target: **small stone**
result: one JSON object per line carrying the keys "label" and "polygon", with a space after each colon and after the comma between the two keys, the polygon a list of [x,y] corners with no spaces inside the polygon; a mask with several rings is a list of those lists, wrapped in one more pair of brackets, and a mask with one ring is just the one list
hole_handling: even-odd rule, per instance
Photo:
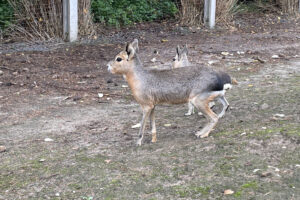
{"label": "small stone", "polygon": [[3,75],[4,73],[1,69],[0,71],[0,75]]}
{"label": "small stone", "polygon": [[279,55],[273,55],[272,58],[275,59],[279,58]]}
{"label": "small stone", "polygon": [[16,76],[17,74],[18,76],[18,72],[16,71],[12,73],[12,74]]}
{"label": "small stone", "polygon": [[122,88],[128,88],[128,85],[122,85]]}
{"label": "small stone", "polygon": [[142,124],[138,123],[134,125],[130,128],[134,128],[133,129],[141,127],[141,125]]}
{"label": "small stone", "polygon": [[282,118],[286,116],[283,114],[278,114],[278,113],[274,115],[274,117],[278,117]]}
{"label": "small stone", "polygon": [[56,194],[55,192],[55,196],[58,197],[60,196],[60,193],[57,192]]}
{"label": "small stone", "polygon": [[261,109],[264,110],[270,107],[269,106],[267,103],[263,103],[261,106]]}
{"label": "small stone", "polygon": [[101,98],[105,95],[102,93],[98,93],[98,97]]}
{"label": "small stone", "polygon": [[272,176],[272,173],[268,171],[264,172],[263,171],[260,175],[261,177],[265,177]]}
{"label": "small stone", "polygon": [[164,124],[165,127],[170,127],[172,125],[170,124]]}
{"label": "small stone", "polygon": [[276,167],[272,166],[268,166],[268,168],[270,168],[274,170],[275,172],[279,172],[280,170]]}
{"label": "small stone", "polygon": [[221,52],[221,56],[222,55],[226,56],[229,55],[229,52]]}
{"label": "small stone", "polygon": [[52,79],[57,79],[59,76],[56,74],[52,76]]}
{"label": "small stone", "polygon": [[40,162],[45,162],[46,160],[47,159],[43,159],[43,158],[38,161]]}
{"label": "small stone", "polygon": [[107,83],[113,83],[112,79],[108,79],[110,80],[107,80]]}
{"label": "small stone", "polygon": [[53,139],[49,138],[45,138],[44,141],[46,142],[50,142],[55,141]]}
{"label": "small stone", "polygon": [[234,191],[229,189],[228,189],[224,191],[225,196],[226,195],[230,195],[234,193]]}
{"label": "small stone", "polygon": [[155,63],[156,62],[156,58],[152,58],[151,61],[151,62]]}
{"label": "small stone", "polygon": [[262,127],[263,130],[266,130],[268,128],[266,127]]}
{"label": "small stone", "polygon": [[0,146],[0,153],[1,153],[6,151],[6,147],[4,146]]}
{"label": "small stone", "polygon": [[246,135],[246,132],[244,132],[240,134],[241,136]]}
{"label": "small stone", "polygon": [[259,171],[261,170],[259,169],[255,169],[254,168],[253,173],[255,173]]}
{"label": "small stone", "polygon": [[23,71],[27,71],[26,72],[30,70],[27,68],[23,68]]}

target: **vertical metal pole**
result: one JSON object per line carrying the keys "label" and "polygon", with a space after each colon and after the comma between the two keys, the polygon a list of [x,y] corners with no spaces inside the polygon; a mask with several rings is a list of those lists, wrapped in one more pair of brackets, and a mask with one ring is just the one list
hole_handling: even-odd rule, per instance
{"label": "vertical metal pole", "polygon": [[209,0],[205,0],[204,5],[204,25],[206,25],[208,21],[209,17]]}
{"label": "vertical metal pole", "polygon": [[68,18],[69,20],[69,38],[68,38],[70,42],[76,41],[77,40],[78,30],[78,0],[68,0],[69,2],[68,8],[69,14]]}
{"label": "vertical metal pole", "polygon": [[77,40],[78,32],[78,0],[63,0],[63,36],[66,41],[72,42]]}
{"label": "vertical metal pole", "polygon": [[215,26],[215,21],[216,5],[216,0],[210,0],[209,7],[209,26],[212,30]]}

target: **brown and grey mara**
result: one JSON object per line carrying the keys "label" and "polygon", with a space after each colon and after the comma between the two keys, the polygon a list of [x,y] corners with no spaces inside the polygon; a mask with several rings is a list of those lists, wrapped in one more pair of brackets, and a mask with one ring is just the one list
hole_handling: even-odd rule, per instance
{"label": "brown and grey mara", "polygon": [[[150,117],[150,122],[152,129],[152,142],[157,142],[154,112],[155,106],[162,103],[175,104],[180,104],[190,102],[207,117],[208,123],[201,130],[196,133],[196,137],[207,137],[217,123],[219,118],[225,113],[217,115],[209,108],[209,102],[213,101],[215,98],[224,96],[225,92],[224,87],[225,84],[231,84],[231,79],[229,75],[224,72],[218,72],[213,70],[213,69],[200,66],[192,66],[170,70],[156,70],[144,68],[141,63],[138,54],[138,40],[136,39],[131,43],[127,43],[125,50],[121,51],[114,59],[108,63],[108,69],[111,73],[123,75],[130,87],[134,97],[139,104],[140,104],[143,111],[143,115],[139,132],[139,138],[136,145],[141,145],[144,133],[145,125],[146,120]],[[226,101],[222,112],[227,109],[229,104]]]}

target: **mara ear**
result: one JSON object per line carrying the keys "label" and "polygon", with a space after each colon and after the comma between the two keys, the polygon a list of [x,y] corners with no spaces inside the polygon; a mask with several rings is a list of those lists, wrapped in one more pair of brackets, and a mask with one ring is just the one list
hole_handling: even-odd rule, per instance
{"label": "mara ear", "polygon": [[179,57],[181,53],[181,50],[179,45],[177,45],[176,50],[176,55]]}
{"label": "mara ear", "polygon": [[138,43],[138,39],[134,39],[134,40],[131,44],[134,49],[137,54],[139,50]]}
{"label": "mara ear", "polygon": [[138,45],[138,41],[137,39],[133,39],[135,40],[131,43],[127,43],[125,50],[126,51],[128,56],[128,60],[131,60],[135,55],[138,51],[139,50]]}
{"label": "mara ear", "polygon": [[182,53],[186,53],[184,54],[188,55],[188,51],[186,43],[182,51]]}
{"label": "mara ear", "polygon": [[179,44],[176,48],[176,54],[175,58],[178,60],[180,60],[181,59],[182,51],[180,48]]}
{"label": "mara ear", "polygon": [[126,52],[129,56],[130,51],[129,53],[129,47],[130,43],[126,42],[125,49]]}

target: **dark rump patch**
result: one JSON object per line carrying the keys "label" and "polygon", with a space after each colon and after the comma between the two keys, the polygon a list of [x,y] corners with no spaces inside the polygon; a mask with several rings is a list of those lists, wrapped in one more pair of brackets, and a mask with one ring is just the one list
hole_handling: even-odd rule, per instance
{"label": "dark rump patch", "polygon": [[211,91],[219,91],[223,90],[225,84],[229,83],[230,85],[231,83],[231,78],[227,73],[223,72],[220,72],[216,74],[216,79],[209,89]]}

